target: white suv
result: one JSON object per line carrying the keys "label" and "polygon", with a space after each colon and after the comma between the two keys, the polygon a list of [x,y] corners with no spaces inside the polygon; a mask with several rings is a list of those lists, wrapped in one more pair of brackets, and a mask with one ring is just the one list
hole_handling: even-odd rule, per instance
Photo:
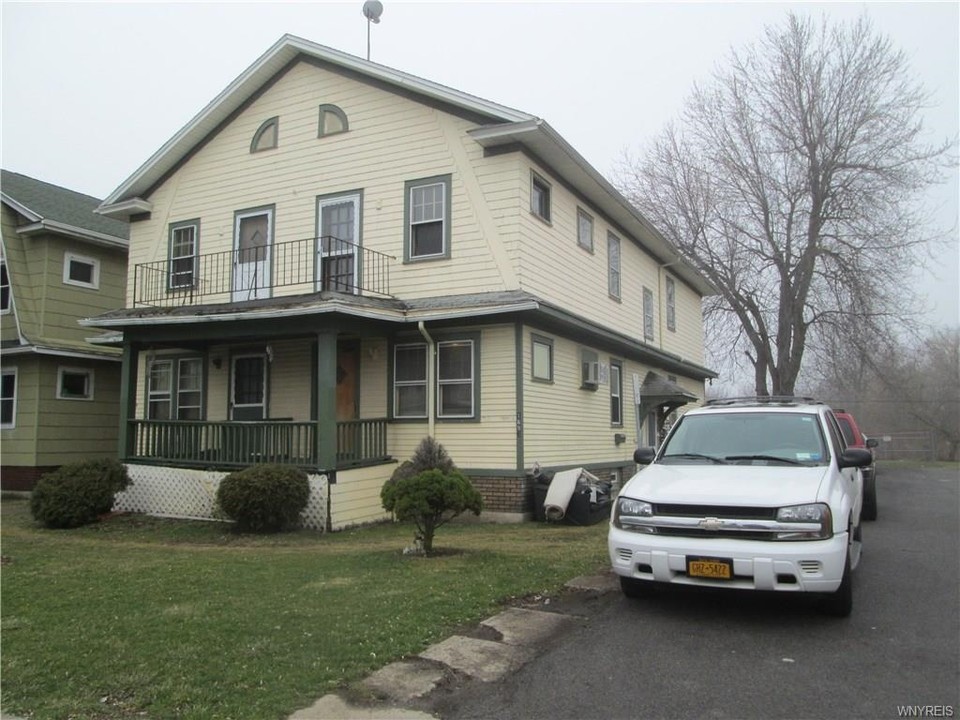
{"label": "white suv", "polygon": [[871,463],[870,451],[847,447],[831,408],[806,398],[740,398],[710,402],[681,416],[659,449],[641,448],[634,455],[635,462],[645,466],[621,490],[612,513],[608,539],[610,560],[626,596],[636,597],[652,582],[762,590],[822,593],[824,609],[833,615],[848,616],[852,608],[851,571],[859,564],[861,546],[860,525],[863,485],[860,468]]}

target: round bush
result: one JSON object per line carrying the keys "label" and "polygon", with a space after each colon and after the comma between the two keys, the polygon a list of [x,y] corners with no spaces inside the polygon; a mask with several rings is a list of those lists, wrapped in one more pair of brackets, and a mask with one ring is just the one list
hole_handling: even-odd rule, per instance
{"label": "round bush", "polygon": [[53,472],[43,475],[31,494],[31,513],[35,519],[50,528],[68,528],[77,527],[95,522],[99,516],[109,512],[113,508],[115,494],[129,486],[130,480],[124,465],[114,458],[78,462],[65,465]]}
{"label": "round bush", "polygon": [[310,490],[306,472],[294,467],[275,465],[257,465],[228,475],[222,480],[217,491],[217,500],[220,508],[226,516],[235,521],[240,529],[261,532],[276,532],[298,524],[300,515],[307,505]]}

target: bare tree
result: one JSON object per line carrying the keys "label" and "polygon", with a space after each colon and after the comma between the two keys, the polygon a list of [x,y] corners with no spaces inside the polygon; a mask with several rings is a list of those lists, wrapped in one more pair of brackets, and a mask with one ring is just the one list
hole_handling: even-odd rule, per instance
{"label": "bare tree", "polygon": [[875,32],[865,17],[850,25],[818,24],[791,14],[783,27],[768,27],[759,43],[731,55],[729,66],[716,71],[710,85],[695,88],[679,119],[667,127],[639,161],[627,158],[618,172],[621,187],[688,260],[713,282],[721,294],[706,309],[710,320],[751,362],[757,394],[793,394],[808,343],[843,335],[855,323],[875,337],[893,317],[902,323],[914,306],[904,280],[917,261],[916,247],[935,238],[924,232],[927,214],[917,201],[920,192],[940,180],[953,141],[932,146],[924,141],[920,113],[930,100],[920,84],[911,79],[905,56]]}

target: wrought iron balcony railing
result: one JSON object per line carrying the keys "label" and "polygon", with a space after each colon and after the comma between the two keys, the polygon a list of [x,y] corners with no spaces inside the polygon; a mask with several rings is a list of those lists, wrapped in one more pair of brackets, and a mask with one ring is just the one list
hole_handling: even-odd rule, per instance
{"label": "wrought iron balcony railing", "polygon": [[135,265],[133,281],[133,306],[176,306],[193,304],[238,302],[275,296],[274,289],[283,288],[283,295],[307,294],[325,290],[352,294],[390,297],[389,270],[394,257],[335,237],[324,236],[184,257]]}

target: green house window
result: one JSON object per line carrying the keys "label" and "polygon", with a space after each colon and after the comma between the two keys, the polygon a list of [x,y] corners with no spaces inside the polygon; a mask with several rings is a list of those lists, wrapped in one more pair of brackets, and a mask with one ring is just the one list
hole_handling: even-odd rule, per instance
{"label": "green house window", "polygon": [[94,400],[94,372],[90,369],[84,369],[60,367],[58,370],[57,399],[76,400]]}
{"label": "green house window", "polygon": [[17,385],[17,376],[16,369],[4,369],[0,375],[0,427],[7,429],[15,428]]}

